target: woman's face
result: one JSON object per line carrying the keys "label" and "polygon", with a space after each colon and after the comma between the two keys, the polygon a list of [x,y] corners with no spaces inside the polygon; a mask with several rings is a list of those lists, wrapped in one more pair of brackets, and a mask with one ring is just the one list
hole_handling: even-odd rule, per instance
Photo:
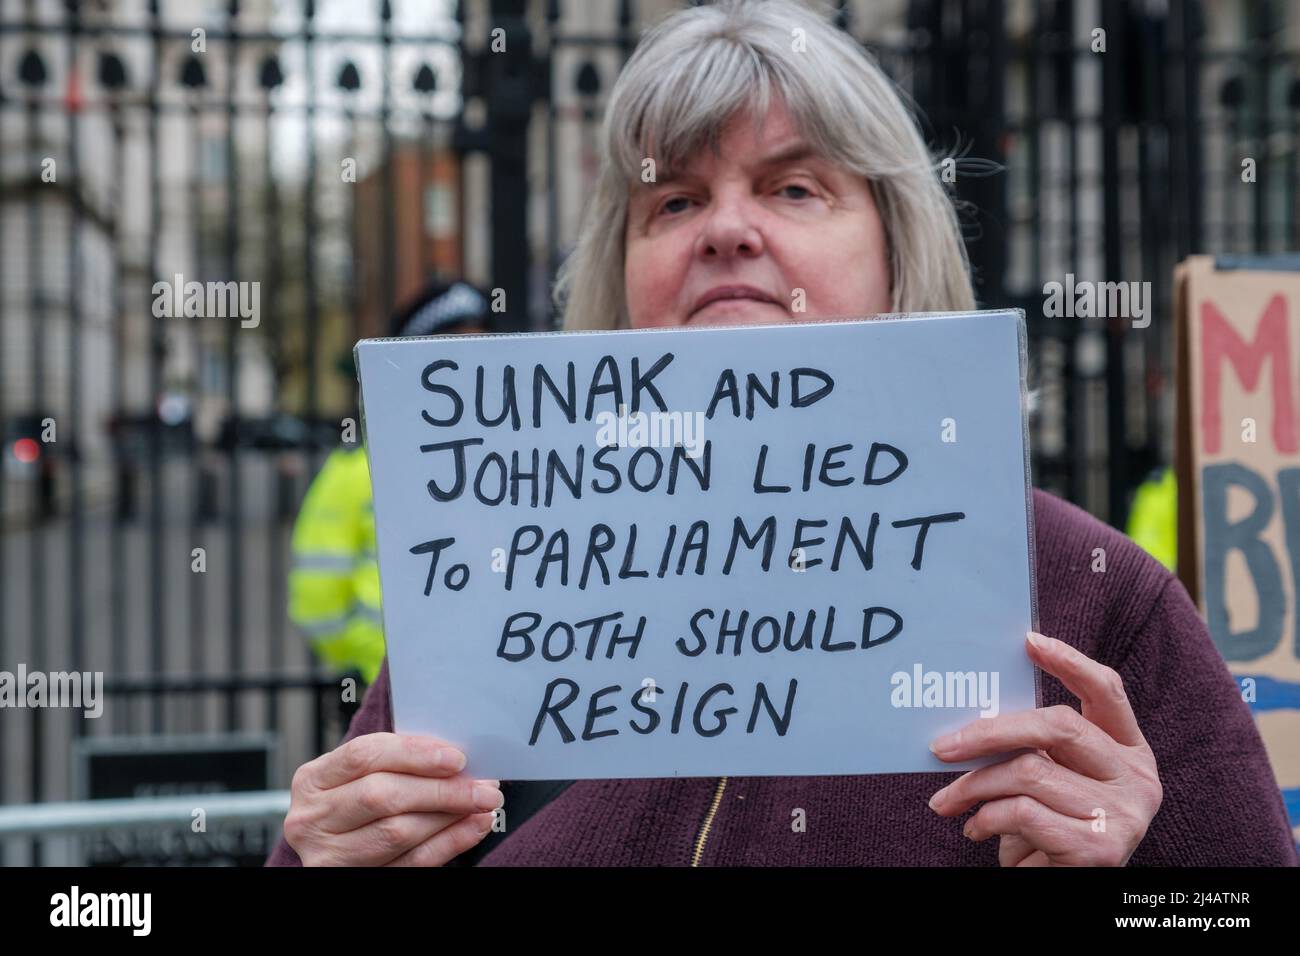
{"label": "woman's face", "polygon": [[746,114],[724,128],[718,157],[707,147],[694,157],[678,179],[633,185],[626,229],[625,281],[631,327],[769,323],[832,315],[875,315],[891,308],[885,234],[867,181],[812,154],[803,144],[783,103],[775,99],[761,128]]}

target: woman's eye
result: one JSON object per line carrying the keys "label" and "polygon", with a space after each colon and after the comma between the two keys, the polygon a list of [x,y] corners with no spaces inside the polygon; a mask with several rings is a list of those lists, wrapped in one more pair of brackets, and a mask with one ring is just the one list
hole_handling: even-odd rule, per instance
{"label": "woman's eye", "polygon": [[804,195],[789,196],[788,198],[797,199],[802,199],[811,197],[813,193],[806,187],[796,183],[790,183],[781,187],[778,191],[783,192],[790,190],[795,190],[800,192]]}
{"label": "woman's eye", "polygon": [[691,201],[687,197],[681,196],[668,198],[661,206],[659,211],[662,213],[668,212],[668,213],[684,211],[685,206],[674,209],[668,208],[675,203],[682,203],[687,204]]}

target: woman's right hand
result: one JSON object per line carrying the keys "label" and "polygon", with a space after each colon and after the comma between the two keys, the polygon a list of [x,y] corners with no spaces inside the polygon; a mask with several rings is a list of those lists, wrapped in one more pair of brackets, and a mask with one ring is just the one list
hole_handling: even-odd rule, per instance
{"label": "woman's right hand", "polygon": [[334,865],[369,866],[440,866],[478,844],[492,827],[493,811],[504,803],[498,780],[478,780],[460,774],[466,759],[458,749],[434,738],[390,733],[363,734],[298,768],[291,783],[291,807],[282,828],[286,842],[295,850],[305,866]]}

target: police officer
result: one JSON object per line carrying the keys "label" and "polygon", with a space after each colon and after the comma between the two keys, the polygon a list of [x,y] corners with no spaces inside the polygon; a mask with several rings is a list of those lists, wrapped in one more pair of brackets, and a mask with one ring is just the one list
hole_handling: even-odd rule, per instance
{"label": "police officer", "polygon": [[1129,536],[1171,571],[1176,570],[1177,554],[1177,485],[1173,469],[1165,467],[1158,476],[1147,480],[1137,490],[1126,528]]}
{"label": "police officer", "polygon": [[[290,618],[310,641],[318,658],[339,672],[358,670],[367,684],[375,680],[385,654],[371,484],[364,447],[360,443],[332,451],[308,490],[296,520],[292,537],[292,560],[288,586]],[[466,282],[432,285],[391,321],[390,337],[480,333],[486,331],[489,309],[485,296]]]}

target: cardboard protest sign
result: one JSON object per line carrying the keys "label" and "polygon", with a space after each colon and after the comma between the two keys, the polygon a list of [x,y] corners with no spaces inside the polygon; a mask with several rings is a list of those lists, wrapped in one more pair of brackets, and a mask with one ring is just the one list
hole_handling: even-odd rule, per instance
{"label": "cardboard protest sign", "polygon": [[1024,634],[1034,626],[1031,507],[1025,425],[1025,333],[1022,313],[1000,312],[749,327],[366,340],[356,347],[374,503],[396,729],[444,738],[465,749],[472,775],[510,779],[866,773],[953,769],[930,754],[928,742],[977,718],[1036,706],[1035,673],[1024,651]]}
{"label": "cardboard protest sign", "polygon": [[1300,572],[1300,428],[1297,424],[1297,352],[1300,340],[1300,265],[1247,260],[1222,264],[1206,256],[1188,259],[1176,270],[1175,299],[1178,339],[1178,566],[1181,579],[1207,618],[1209,631],[1251,706],[1300,840],[1300,625],[1296,605]]}

